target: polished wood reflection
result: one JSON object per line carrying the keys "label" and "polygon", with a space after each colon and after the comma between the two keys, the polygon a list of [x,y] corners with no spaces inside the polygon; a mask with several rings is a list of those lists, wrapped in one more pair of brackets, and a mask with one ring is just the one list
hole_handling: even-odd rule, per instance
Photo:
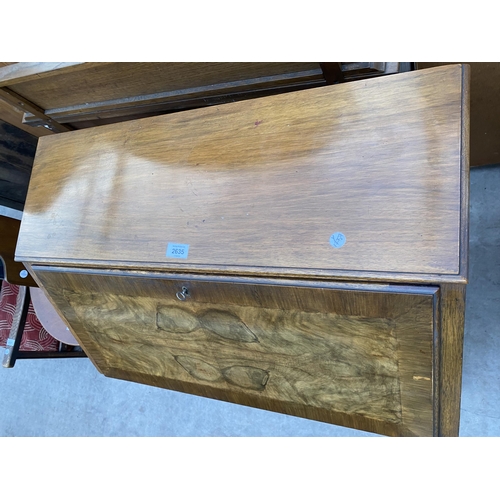
{"label": "polished wood reflection", "polygon": [[467,280],[469,67],[454,65],[218,106],[61,134],[40,139],[16,253],[61,315],[96,367],[108,376],[394,436],[458,435],[465,284]]}
{"label": "polished wood reflection", "polygon": [[[48,258],[55,262],[114,262],[156,268],[195,269],[212,272],[258,272],[288,275],[324,275],[335,277],[354,270],[364,277],[397,273],[416,281],[422,275],[465,276],[460,261],[461,202],[463,66],[455,65],[236,103],[51,136],[40,139],[17,256],[22,259],[42,260]],[[165,256],[168,242],[190,245],[187,260]],[[342,248],[333,248],[329,237],[339,231],[347,240]]]}

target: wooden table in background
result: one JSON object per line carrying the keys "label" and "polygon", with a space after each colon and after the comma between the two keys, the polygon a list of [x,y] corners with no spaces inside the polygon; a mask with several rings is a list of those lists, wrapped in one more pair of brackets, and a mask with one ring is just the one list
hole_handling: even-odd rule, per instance
{"label": "wooden table in background", "polygon": [[347,81],[377,77],[410,70],[411,63],[385,62],[332,62],[328,63],[308,62],[211,62],[207,63],[177,62],[172,63],[166,62],[141,63],[133,62],[83,62],[22,62],[18,63],[0,63],[0,119],[6,121],[26,130],[31,128],[33,134],[38,136],[162,114],[317,87]]}

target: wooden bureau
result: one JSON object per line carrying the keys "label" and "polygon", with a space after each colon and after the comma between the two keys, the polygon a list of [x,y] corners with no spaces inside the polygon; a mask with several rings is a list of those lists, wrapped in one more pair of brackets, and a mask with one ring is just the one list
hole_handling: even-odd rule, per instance
{"label": "wooden bureau", "polygon": [[103,126],[40,138],[16,252],[62,316],[98,370],[105,375],[393,436],[458,436],[465,292],[468,245],[468,108],[469,66],[453,65]]}

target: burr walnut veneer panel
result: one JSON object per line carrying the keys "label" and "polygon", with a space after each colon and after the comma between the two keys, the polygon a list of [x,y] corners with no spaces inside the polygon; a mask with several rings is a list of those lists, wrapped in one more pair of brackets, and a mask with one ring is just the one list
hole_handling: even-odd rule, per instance
{"label": "burr walnut veneer panel", "polygon": [[53,269],[49,273],[37,267],[36,275],[96,365],[104,374],[234,402],[392,435],[432,435],[436,420],[433,406],[434,368],[433,353],[436,288],[357,286],[309,283],[266,284],[179,278],[167,280],[160,275],[140,276],[134,274],[73,272],[67,269]]}

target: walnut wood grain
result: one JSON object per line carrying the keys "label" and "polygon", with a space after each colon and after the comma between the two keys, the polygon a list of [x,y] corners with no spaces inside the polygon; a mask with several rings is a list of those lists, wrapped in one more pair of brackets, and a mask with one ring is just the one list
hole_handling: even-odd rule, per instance
{"label": "walnut wood grain", "polygon": [[[43,102],[46,106],[44,114],[55,122],[79,129],[166,113],[181,109],[185,110],[297,90],[326,84],[319,63],[80,63],[77,67],[67,67],[42,74],[43,79],[11,86],[19,95],[28,96],[33,103]],[[38,126],[46,124],[46,118],[27,114],[23,120],[31,125]],[[75,74],[66,74],[74,70]]]}
{"label": "walnut wood grain", "polygon": [[441,327],[440,344],[439,385],[440,389],[439,398],[440,407],[439,420],[439,436],[459,436],[461,388],[462,384],[462,366],[465,311],[465,285],[443,285],[440,290],[440,315]]}
{"label": "walnut wood grain", "polygon": [[[66,123],[77,129],[87,128],[174,112],[257,98],[321,86],[326,83],[318,71],[309,71],[250,80],[180,90],[87,104],[69,107],[46,110],[46,114],[59,123]],[[40,125],[42,120],[32,115],[27,114],[24,119],[25,123],[34,126]]]}
{"label": "walnut wood grain", "polygon": [[[40,140],[16,256],[26,265],[98,369],[105,375],[394,436],[456,435],[458,431],[463,315],[459,296],[467,279],[468,190],[468,69],[458,65],[299,92],[69,133]],[[187,260],[166,256],[167,242],[190,244]],[[330,245],[329,236],[337,230],[346,234],[346,244],[338,249]]]}
{"label": "walnut wood grain", "polygon": [[[32,104],[43,102],[45,106],[44,117],[27,113],[23,121],[37,127],[53,124],[45,117],[50,117],[56,123],[65,124],[77,129],[91,127],[170,112],[259,97],[324,85],[344,80],[340,63],[18,63],[0,72],[0,86],[7,86]],[[400,63],[341,63],[346,70],[346,78],[350,80],[400,72]]]}
{"label": "walnut wood grain", "polygon": [[[68,133],[40,139],[17,255],[20,260],[91,266],[98,262],[136,267],[235,273],[259,272],[275,275],[321,275],[333,278],[358,273],[357,277],[412,281],[465,280],[460,267],[462,228],[468,212],[460,199],[463,163],[462,153],[464,69],[458,65],[327,87]],[[189,256],[186,261],[166,257],[167,242],[190,244]],[[339,230],[348,238],[343,248],[332,248],[329,237]]]}
{"label": "walnut wood grain", "polygon": [[98,65],[83,70],[59,75],[55,73],[48,78],[39,79],[17,84],[9,85],[12,90],[32,100],[45,109],[59,108],[152,94],[233,82],[262,77],[267,77],[316,69],[321,74],[319,63],[220,63],[216,62],[206,63],[152,63],[135,63],[109,63],[105,65]]}
{"label": "walnut wood grain", "polygon": [[[476,167],[490,165],[497,165],[500,161],[500,115],[498,111],[500,104],[500,62],[464,62],[470,69],[470,160],[471,167]],[[445,62],[417,62],[417,68],[422,69],[452,64]]]}
{"label": "walnut wood grain", "polygon": [[[377,293],[367,287],[350,290],[348,286],[332,289],[291,284],[287,286],[226,283],[202,280],[171,279],[83,273],[48,272],[37,266],[35,275],[91,359],[104,374],[238,403],[391,435],[433,435],[435,418],[432,405],[433,313],[436,288],[421,287],[418,293]],[[175,294],[185,287],[186,300],[179,300]]]}

